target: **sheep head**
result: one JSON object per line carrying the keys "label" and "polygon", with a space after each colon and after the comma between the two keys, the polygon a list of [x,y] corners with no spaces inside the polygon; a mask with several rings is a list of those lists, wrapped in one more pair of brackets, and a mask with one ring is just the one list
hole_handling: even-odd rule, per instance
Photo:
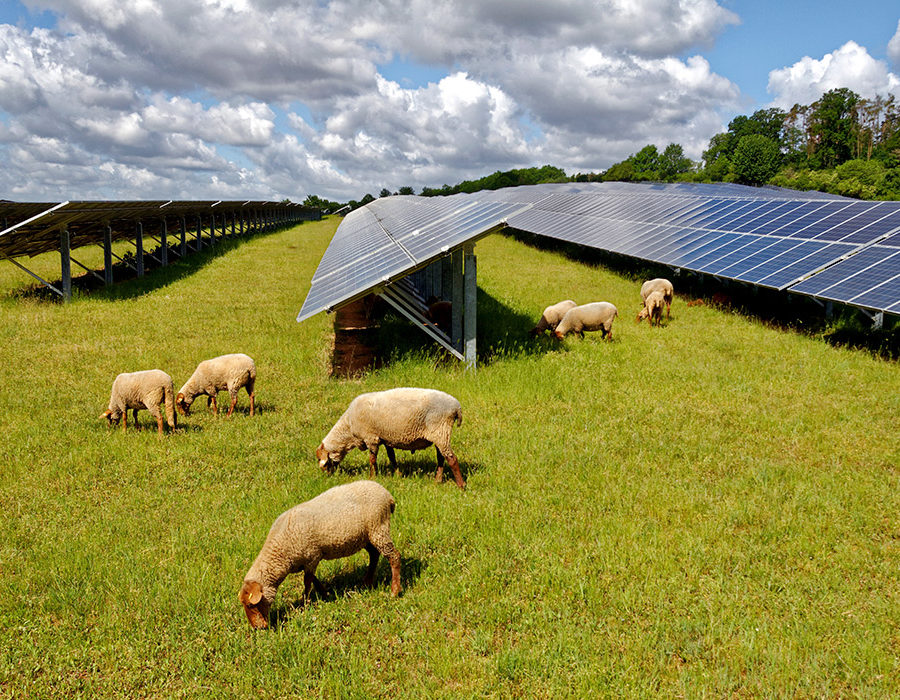
{"label": "sheep head", "polygon": [[564,334],[557,330],[556,329],[553,333],[554,337],[559,340],[563,340],[564,338]]}
{"label": "sheep head", "polygon": [[178,410],[183,416],[188,416],[190,412],[190,404],[187,400],[185,393],[179,392],[176,397],[175,403]]}
{"label": "sheep head", "polygon": [[268,618],[270,607],[270,602],[264,597],[262,585],[257,581],[244,581],[239,594],[239,599],[243,606],[245,613],[252,628],[257,629],[266,629],[268,626]]}
{"label": "sheep head", "polygon": [[99,416],[102,419],[106,419],[108,426],[118,425],[121,415],[120,413],[108,409]]}
{"label": "sheep head", "polygon": [[649,312],[646,307],[642,307],[638,313],[635,322],[638,323],[645,319],[649,317]]}
{"label": "sheep head", "polygon": [[320,443],[316,450],[316,455],[320,468],[327,473],[332,473],[335,467],[340,463],[344,456],[344,453],[340,452],[330,452],[324,445],[324,443]]}

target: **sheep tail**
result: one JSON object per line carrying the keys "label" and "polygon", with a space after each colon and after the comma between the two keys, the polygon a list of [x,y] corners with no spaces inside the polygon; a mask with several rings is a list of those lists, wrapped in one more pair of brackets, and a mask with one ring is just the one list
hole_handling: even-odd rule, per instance
{"label": "sheep tail", "polygon": [[462,412],[460,407],[456,412],[454,416],[455,422],[457,426],[461,426],[462,424]]}
{"label": "sheep tail", "polygon": [[176,423],[174,399],[174,390],[172,385],[167,385],[164,389],[164,399],[167,423],[169,427],[173,429],[176,427]]}

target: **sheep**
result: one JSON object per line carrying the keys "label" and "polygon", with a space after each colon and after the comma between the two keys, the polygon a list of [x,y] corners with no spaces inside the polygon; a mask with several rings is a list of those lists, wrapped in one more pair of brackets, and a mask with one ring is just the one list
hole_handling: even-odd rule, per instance
{"label": "sheep", "polygon": [[244,386],[250,398],[250,415],[254,416],[255,404],[255,389],[256,369],[254,361],[247,354],[236,353],[221,356],[200,362],[195,371],[179,391],[176,397],[176,406],[181,413],[186,416],[190,414],[190,407],[196,397],[203,394],[207,395],[207,405],[212,407],[214,414],[218,414],[216,397],[219,391],[228,390],[231,401],[226,417],[230,417],[236,405],[239,390]]}
{"label": "sheep", "polygon": [[600,330],[603,336],[608,340],[612,340],[612,323],[618,313],[616,307],[608,302],[594,302],[574,307],[568,311],[558,325],[554,333],[557,339],[562,340],[567,333],[578,332],[583,339],[585,331],[593,331]]}
{"label": "sheep", "polygon": [[397,469],[394,448],[413,451],[435,445],[438,465],[436,481],[442,481],[444,459],[448,462],[458,487],[465,488],[458,461],[451,448],[450,440],[453,423],[462,424],[461,404],[453,397],[441,391],[418,388],[397,388],[385,391],[368,393],[357,396],[325,437],[316,451],[316,456],[323,471],[331,473],[349,451],[355,448],[369,451],[370,478],[374,478],[377,453],[380,445],[384,443],[392,468]]}
{"label": "sheep", "polygon": [[325,589],[315,575],[319,561],[348,557],[365,548],[369,555],[369,564],[364,580],[366,586],[372,587],[379,553],[389,560],[391,568],[391,594],[394,598],[401,592],[401,558],[390,537],[390,518],[395,508],[395,500],[384,487],[374,481],[359,481],[331,488],[313,499],[295,506],[280,515],[271,527],[261,550],[245,576],[238,596],[252,628],[261,629],[268,627],[268,615],[279,586],[290,573],[304,572],[304,600],[308,600],[313,584],[321,596]]}
{"label": "sheep", "polygon": [[106,418],[108,426],[117,425],[122,420],[123,433],[127,431],[127,410],[132,409],[134,425],[138,425],[137,414],[138,410],[146,408],[151,415],[156,418],[159,436],[163,434],[163,419],[159,407],[161,403],[165,402],[166,422],[171,429],[175,429],[176,421],[173,398],[174,389],[172,378],[166,373],[157,369],[118,374],[113,383],[108,409],[99,418]]}
{"label": "sheep", "polygon": [[555,331],[558,325],[566,313],[577,305],[573,300],[565,300],[545,308],[540,319],[537,324],[530,332],[531,337],[543,334],[546,330]]}
{"label": "sheep", "polygon": [[657,327],[661,325],[662,309],[665,302],[665,298],[662,292],[658,291],[654,291],[649,294],[645,301],[645,306],[639,312],[636,320],[638,323],[645,318],[649,318],[650,325],[653,326],[655,318]]}
{"label": "sheep", "polygon": [[663,294],[666,307],[667,321],[670,316],[670,309],[674,294],[674,288],[672,284],[669,280],[662,278],[657,278],[646,281],[642,286],[640,292],[643,306],[646,306],[647,297],[654,291],[658,291]]}
{"label": "sheep", "polygon": [[427,302],[426,319],[436,325],[442,331],[446,334],[450,334],[452,319],[452,302],[441,300],[431,296]]}

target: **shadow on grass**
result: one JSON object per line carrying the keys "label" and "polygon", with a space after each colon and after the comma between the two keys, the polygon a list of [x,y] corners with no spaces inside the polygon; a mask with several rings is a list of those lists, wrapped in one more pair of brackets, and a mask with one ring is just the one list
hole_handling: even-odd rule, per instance
{"label": "shadow on grass", "polygon": [[[286,228],[232,237],[217,237],[215,244],[211,244],[208,236],[203,238],[203,248],[196,252],[191,246],[197,242],[193,239],[189,239],[188,252],[184,257],[180,257],[180,244],[168,245],[168,265],[162,266],[160,262],[161,247],[144,253],[144,276],[139,278],[134,268],[124,262],[117,262],[112,266],[113,284],[108,286],[94,274],[86,272],[78,276],[73,275],[71,282],[73,296],[90,295],[95,298],[111,301],[135,298],[169,285],[195,273],[219,257],[249,241],[286,230]],[[8,298],[36,300],[58,303],[63,299],[43,285],[34,284],[26,287],[14,289],[8,292]],[[136,265],[134,254],[130,251],[123,256],[131,265]],[[50,282],[56,289],[62,289],[62,279],[57,279]],[[103,268],[93,271],[102,278]],[[78,258],[78,248],[72,253]],[[300,226],[299,222],[288,227]]]}
{"label": "shadow on grass", "polygon": [[[276,630],[282,625],[289,622],[297,611],[319,604],[328,604],[336,602],[350,592],[363,592],[372,591],[378,593],[390,591],[390,566],[384,557],[379,557],[374,586],[370,590],[365,584],[364,579],[368,564],[368,556],[360,559],[365,562],[351,571],[341,572],[327,580],[320,580],[325,589],[324,597],[313,589],[309,602],[302,597],[303,572],[292,575],[298,577],[299,593],[294,599],[286,600],[282,597],[281,602],[272,608],[269,621],[272,629]],[[406,590],[413,588],[427,567],[427,563],[415,557],[406,557],[401,555],[401,598]]]}
{"label": "shadow on grass", "polygon": [[[479,287],[477,299],[477,363],[488,364],[499,359],[541,354],[566,349],[550,337],[531,337],[530,332],[539,319],[515,310]],[[378,359],[377,366],[407,361],[429,360],[437,366],[454,364],[459,360],[432,341],[424,331],[413,331],[408,320],[388,310],[381,319],[376,352]]]}
{"label": "shadow on grass", "polygon": [[[406,478],[416,478],[434,481],[436,476],[437,466],[436,451],[434,447],[430,447],[423,450],[417,450],[414,454],[400,450],[395,450],[397,465],[396,471],[391,466],[384,450],[380,449],[375,471],[376,476],[381,475],[391,475]],[[368,478],[369,473],[368,452],[361,463],[348,464],[343,461],[338,468],[346,474]],[[464,481],[468,481],[469,475],[479,472],[483,467],[478,463],[465,460],[457,455],[460,465],[460,471]],[[452,471],[445,460],[442,483],[456,488]]]}
{"label": "shadow on grass", "polygon": [[739,314],[778,329],[797,332],[820,338],[832,345],[866,351],[886,359],[900,359],[900,317],[885,314],[882,328],[874,329],[872,320],[860,309],[835,302],[829,318],[825,306],[806,296],[718,278],[708,275],[690,273],[675,275],[672,267],[516,230],[505,234],[535,249],[558,252],[574,262],[596,267],[601,266],[617,274],[637,282],[658,277],[671,278],[675,285],[676,298],[689,306],[704,305]]}

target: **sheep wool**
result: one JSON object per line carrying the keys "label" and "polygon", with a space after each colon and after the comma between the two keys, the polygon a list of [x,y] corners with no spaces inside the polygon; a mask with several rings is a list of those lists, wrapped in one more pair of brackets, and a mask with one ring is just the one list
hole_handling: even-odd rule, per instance
{"label": "sheep wool", "polygon": [[172,378],[162,370],[150,370],[118,374],[113,383],[108,409],[100,417],[106,419],[109,425],[117,424],[122,419],[123,431],[127,431],[127,411],[131,409],[134,422],[137,426],[137,411],[145,408],[156,419],[159,434],[163,434],[163,419],[159,408],[160,404],[165,403],[166,422],[171,429],[176,428],[176,422],[173,395],[174,391]]}
{"label": "sheep wool", "polygon": [[263,546],[244,578],[239,597],[251,626],[257,630],[268,627],[268,614],[279,587],[288,574],[304,571],[304,598],[308,599],[313,585],[322,596],[324,587],[314,575],[319,561],[347,557],[365,548],[370,557],[364,583],[372,588],[379,555],[386,556],[391,566],[391,596],[400,594],[400,555],[390,537],[390,519],[395,507],[395,500],[384,487],[374,481],[358,481],[332,488],[312,499],[295,506],[280,515],[271,526]]}
{"label": "sheep wool", "polygon": [[656,278],[644,282],[640,291],[643,306],[646,306],[647,298],[654,292],[660,292],[663,296],[667,311],[667,319],[669,318],[670,310],[674,295],[674,288],[671,282],[664,278]]}
{"label": "sheep wool", "polygon": [[320,467],[330,473],[349,451],[355,448],[369,451],[370,478],[374,477],[378,448],[384,444],[392,467],[396,469],[394,448],[414,451],[434,445],[436,449],[438,468],[435,480],[442,481],[444,458],[449,464],[458,488],[464,489],[465,485],[457,459],[451,448],[450,441],[453,424],[462,425],[461,404],[452,396],[439,390],[406,387],[358,395],[323,440],[316,452]]}
{"label": "sheep wool", "polygon": [[578,305],[572,300],[565,300],[545,308],[540,319],[537,324],[530,332],[533,337],[541,334],[548,330],[555,331],[559,323],[567,312]]}
{"label": "sheep wool", "polygon": [[236,405],[239,390],[245,387],[250,399],[250,416],[254,415],[256,367],[252,358],[243,353],[235,353],[221,356],[200,362],[194,372],[177,394],[176,403],[179,411],[184,415],[189,415],[190,407],[197,396],[207,395],[207,405],[212,407],[214,414],[218,413],[216,396],[221,391],[229,391],[230,405],[226,415],[230,418]]}
{"label": "sheep wool", "polygon": [[608,302],[594,302],[572,308],[565,315],[556,328],[555,335],[560,340],[569,333],[578,333],[583,339],[585,331],[593,331],[600,330],[603,337],[610,341],[612,337],[612,322],[618,314],[616,307]]}
{"label": "sheep wool", "polygon": [[661,325],[662,309],[665,302],[665,298],[662,292],[658,291],[654,291],[648,295],[645,301],[645,306],[639,312],[637,320],[639,322],[647,317],[652,328],[655,320],[657,326]]}

